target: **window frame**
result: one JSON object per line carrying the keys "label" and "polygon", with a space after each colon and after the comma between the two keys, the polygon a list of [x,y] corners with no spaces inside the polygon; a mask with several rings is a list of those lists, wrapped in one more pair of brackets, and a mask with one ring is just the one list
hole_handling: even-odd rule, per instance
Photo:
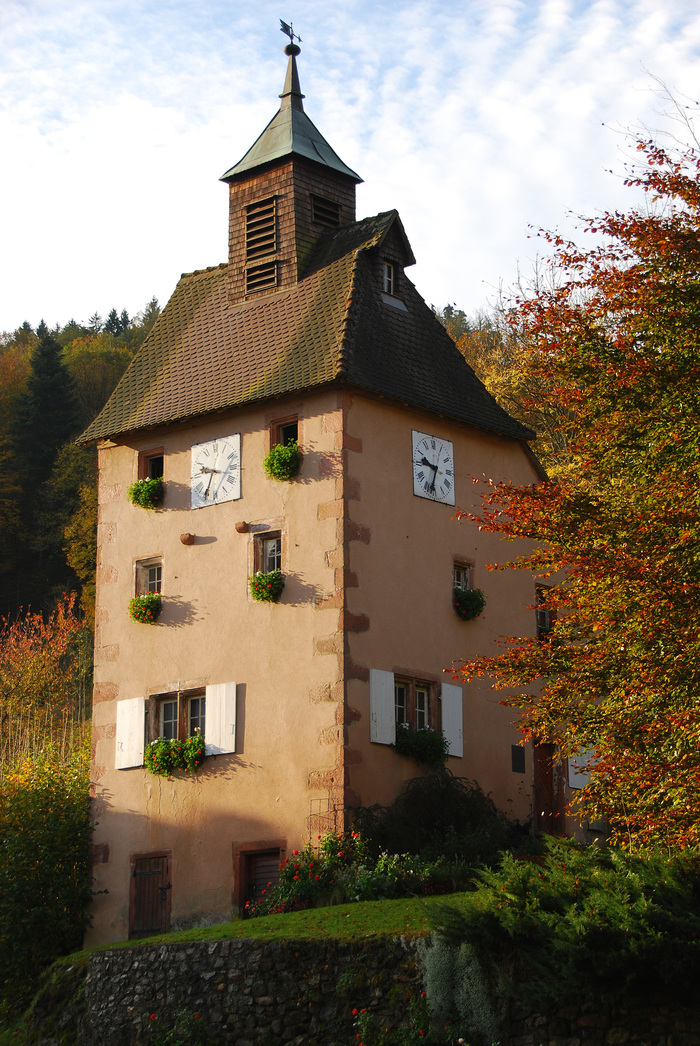
{"label": "window frame", "polygon": [[134,595],[139,596],[145,596],[151,594],[163,594],[163,572],[164,562],[162,556],[154,556],[145,559],[137,560],[134,565]]}
{"label": "window frame", "polygon": [[[400,725],[413,730],[426,729],[441,731],[440,701],[437,695],[437,684],[420,679],[397,674],[394,678],[394,711],[396,728]],[[422,698],[422,708],[419,709],[419,694]],[[403,699],[399,704],[399,692]]]}
{"label": "window frame", "polygon": [[204,699],[204,715],[199,716],[200,721],[204,719],[203,728],[199,730],[204,738],[206,734],[206,687],[198,687],[177,691],[172,691],[150,695],[146,710],[146,730],[147,744],[166,736],[163,731],[164,725],[164,711],[168,705],[176,704],[176,714],[175,719],[169,722],[175,722],[175,735],[166,738],[170,740],[185,740],[191,736],[191,701]]}
{"label": "window frame", "polygon": [[[457,589],[461,591],[467,591],[475,588],[474,579],[474,561],[459,557],[454,557],[452,571],[453,589]],[[463,584],[458,581],[458,572],[465,572],[467,584]]]}
{"label": "window frame", "polygon": [[164,477],[165,461],[165,448],[162,446],[138,452],[138,479],[141,480],[152,478]]}
{"label": "window frame", "polygon": [[[282,570],[284,550],[283,536],[281,529],[272,529],[259,532],[254,535],[253,545],[254,573],[260,571],[264,573],[268,573],[276,569]],[[269,566],[267,560],[266,543],[277,542],[279,550],[276,557],[277,565]]]}
{"label": "window frame", "polygon": [[535,586],[535,608],[537,639],[542,642],[548,642],[551,636],[557,617],[556,608],[547,608],[543,605],[552,591],[554,586],[537,583]]}
{"label": "window frame", "polygon": [[392,297],[397,297],[398,282],[397,273],[397,266],[395,262],[388,258],[382,258],[382,292]]}
{"label": "window frame", "polygon": [[[281,445],[285,446],[294,440],[301,445],[301,419],[299,413],[291,413],[282,417],[275,417],[269,424],[269,445],[268,450],[277,445]],[[296,434],[292,436],[291,431],[293,427],[296,427]]]}

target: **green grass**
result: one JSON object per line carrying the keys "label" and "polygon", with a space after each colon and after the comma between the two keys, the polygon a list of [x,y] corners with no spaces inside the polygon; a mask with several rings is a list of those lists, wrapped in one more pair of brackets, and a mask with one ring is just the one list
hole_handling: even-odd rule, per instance
{"label": "green grass", "polygon": [[[141,947],[156,944],[230,939],[281,940],[317,940],[356,941],[387,938],[406,935],[418,936],[428,932],[430,907],[440,903],[439,899],[406,898],[402,899],[347,904],[250,919],[235,919],[228,923],[159,935],[153,937],[101,946],[93,950],[98,951],[108,948]],[[83,950],[58,960],[61,964],[74,965],[85,963],[92,952]],[[459,908],[459,899],[465,895],[453,894],[448,896],[450,905]]]}

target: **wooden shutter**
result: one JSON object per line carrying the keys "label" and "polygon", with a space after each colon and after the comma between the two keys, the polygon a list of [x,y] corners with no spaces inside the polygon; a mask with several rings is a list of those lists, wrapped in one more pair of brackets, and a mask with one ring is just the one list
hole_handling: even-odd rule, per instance
{"label": "wooden shutter", "polygon": [[144,761],[145,707],[145,698],[139,697],[117,702],[116,745],[115,769],[124,769],[142,766]]}
{"label": "wooden shutter", "polygon": [[396,737],[396,732],[394,698],[394,678],[393,673],[379,670],[370,669],[370,738],[373,742],[385,744],[394,744]]}
{"label": "wooden shutter", "polygon": [[235,752],[236,702],[236,682],[219,684],[206,686],[206,708],[205,731],[206,755],[215,755]]}
{"label": "wooden shutter", "polygon": [[462,689],[452,684],[443,683],[441,689],[442,711],[442,725],[443,733],[449,743],[448,754],[452,756],[463,757],[463,726]]}

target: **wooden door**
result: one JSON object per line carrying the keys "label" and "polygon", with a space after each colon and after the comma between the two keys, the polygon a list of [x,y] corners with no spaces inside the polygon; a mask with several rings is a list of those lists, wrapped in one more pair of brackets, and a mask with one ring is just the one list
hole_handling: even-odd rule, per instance
{"label": "wooden door", "polygon": [[263,898],[263,891],[267,891],[270,884],[275,885],[279,880],[280,850],[246,854],[245,866],[246,880],[246,899],[256,903]]}
{"label": "wooden door", "polygon": [[169,931],[170,922],[171,898],[170,864],[171,858],[169,854],[159,853],[132,858],[131,873],[130,937],[141,937]]}

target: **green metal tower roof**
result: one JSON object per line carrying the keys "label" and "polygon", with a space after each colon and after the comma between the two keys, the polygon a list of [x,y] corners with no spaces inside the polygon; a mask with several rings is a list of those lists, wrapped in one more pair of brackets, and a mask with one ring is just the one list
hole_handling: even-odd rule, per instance
{"label": "green metal tower roof", "polygon": [[300,53],[299,47],[293,43],[284,48],[289,58],[285,82],[279,110],[252,146],[239,162],[225,173],[220,180],[229,181],[267,164],[291,156],[299,156],[343,174],[356,182],[362,182],[361,177],[344,164],[304,112],[295,55]]}

